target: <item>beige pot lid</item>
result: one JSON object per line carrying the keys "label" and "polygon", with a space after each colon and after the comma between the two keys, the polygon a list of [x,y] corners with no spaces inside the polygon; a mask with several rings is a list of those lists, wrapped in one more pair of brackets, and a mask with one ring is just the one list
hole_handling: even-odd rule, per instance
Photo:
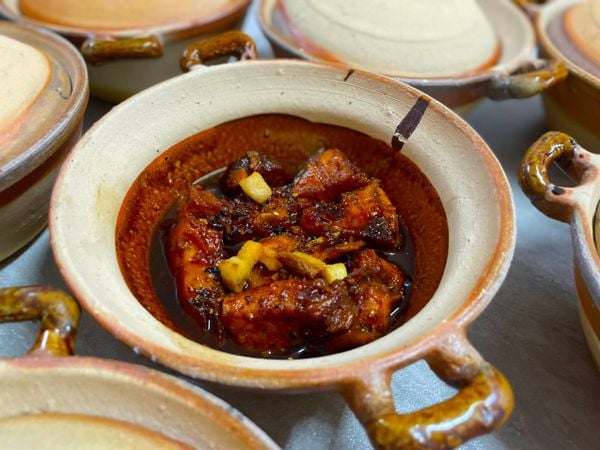
{"label": "beige pot lid", "polygon": [[0,22],[0,97],[1,101],[0,116],[0,191],[22,178],[51,156],[55,149],[68,138],[73,129],[81,119],[87,98],[87,78],[85,65],[76,49],[63,39],[51,33],[7,22]]}
{"label": "beige pot lid", "polygon": [[499,56],[499,44],[493,29],[475,0],[371,0],[367,2],[362,0],[277,0],[279,9],[290,32],[307,53],[317,54],[322,59],[331,59],[341,61],[359,68],[389,75],[409,77],[445,77],[477,72],[493,65]]}
{"label": "beige pot lid", "polygon": [[28,18],[45,23],[86,30],[108,30],[112,31],[143,28],[164,26],[182,22],[198,24],[209,23],[240,9],[247,5],[247,0],[141,0],[43,0],[20,0],[19,5],[21,13]]}
{"label": "beige pot lid", "polygon": [[568,9],[564,15],[564,27],[567,35],[574,45],[585,57],[596,65],[600,67],[600,0],[589,0],[589,1],[575,5]]}
{"label": "beige pot lid", "polygon": [[56,449],[69,450],[135,449],[140,450],[193,450],[190,446],[167,437],[157,432],[138,425],[107,418],[76,414],[48,413],[40,413],[0,419],[0,435],[3,441],[2,448],[6,450],[20,450],[24,449],[51,450]]}

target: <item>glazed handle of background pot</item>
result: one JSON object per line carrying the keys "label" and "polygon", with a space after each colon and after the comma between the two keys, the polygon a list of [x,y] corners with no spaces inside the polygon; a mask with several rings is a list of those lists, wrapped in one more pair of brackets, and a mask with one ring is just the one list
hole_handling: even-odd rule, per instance
{"label": "glazed handle of background pot", "polygon": [[252,60],[257,58],[256,44],[252,38],[243,32],[237,31],[230,31],[198,42],[190,45],[185,49],[180,62],[181,70],[185,72],[189,71],[194,66],[202,65],[209,60],[227,56],[235,56],[240,60]]}
{"label": "glazed handle of background pot", "polygon": [[459,388],[459,392],[453,397],[443,402],[412,413],[401,414],[396,412],[391,391],[391,372],[375,373],[368,374],[344,388],[342,392],[359,419],[364,425],[375,448],[388,450],[397,449],[445,449],[457,447],[468,440],[488,433],[502,426],[512,411],[513,407],[513,395],[510,385],[499,371],[484,361],[468,342],[462,333],[454,336],[426,358],[429,365],[439,377],[448,383]]}
{"label": "glazed handle of background pot", "polygon": [[566,171],[578,179],[583,178],[585,173],[591,169],[599,170],[598,162],[594,162],[598,157],[580,147],[573,138],[561,132],[548,132],[541,137],[528,149],[521,163],[519,174],[519,181],[522,189],[537,209],[551,218],[569,223],[573,207],[573,202],[570,195],[575,188],[562,187],[551,182],[549,178],[549,170],[552,163],[557,163]]}
{"label": "glazed handle of background pot", "polygon": [[548,3],[551,0],[514,0],[514,3],[522,9],[530,18],[534,18],[538,14],[540,9],[542,8],[544,4]]}
{"label": "glazed handle of background pot", "polygon": [[154,36],[148,36],[144,37],[123,39],[112,39],[97,37],[92,37],[88,39],[82,44],[80,49],[82,54],[87,62],[93,65],[116,60],[149,59],[162,57],[163,53],[163,48],[158,38]]}
{"label": "glazed handle of background pot", "polygon": [[501,100],[515,98],[527,98],[536,95],[549,89],[566,79],[569,73],[565,64],[557,60],[551,60],[537,59],[529,62],[522,66],[515,72],[511,74],[498,74],[492,77],[488,86],[487,96],[494,100]]}
{"label": "glazed handle of background pot", "polygon": [[80,315],[80,308],[75,300],[63,292],[43,287],[22,287],[18,288],[0,288],[0,322],[10,322],[30,320],[40,320],[40,331],[34,344],[29,354],[45,354],[57,356],[67,356],[73,354],[74,346],[74,340]]}

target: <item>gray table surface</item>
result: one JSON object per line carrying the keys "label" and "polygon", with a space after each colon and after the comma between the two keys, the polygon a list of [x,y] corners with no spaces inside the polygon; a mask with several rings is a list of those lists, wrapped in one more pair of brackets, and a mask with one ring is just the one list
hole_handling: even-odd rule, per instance
{"label": "gray table surface", "polygon": [[[499,102],[483,101],[467,120],[484,138],[496,154],[509,177],[517,209],[518,236],[515,257],[505,282],[489,307],[470,328],[469,337],[485,358],[501,370],[512,384],[516,399],[515,411],[504,429],[464,445],[464,449],[600,449],[600,374],[593,364],[579,322],[573,278],[572,252],[568,226],[548,219],[533,208],[518,188],[517,173],[520,159],[528,146],[546,130],[541,100],[535,99]],[[350,410],[336,393],[292,394],[275,394],[251,392],[189,380],[222,398],[251,418],[285,449],[368,449],[368,439]],[[14,257],[0,264],[0,286],[43,284],[66,289],[53,259],[46,230],[30,245]],[[399,411],[409,411],[433,404],[451,396],[455,391],[436,378],[425,363],[418,362],[397,372],[392,386]],[[136,354],[105,331],[84,313],[77,341],[77,354],[116,359],[145,365],[167,371]],[[26,323],[0,325],[0,357],[13,357],[24,353],[34,341],[38,325]],[[268,57],[273,54],[251,15],[244,27],[257,41],[261,55]],[[86,128],[109,110],[112,105],[92,100],[86,118]]]}

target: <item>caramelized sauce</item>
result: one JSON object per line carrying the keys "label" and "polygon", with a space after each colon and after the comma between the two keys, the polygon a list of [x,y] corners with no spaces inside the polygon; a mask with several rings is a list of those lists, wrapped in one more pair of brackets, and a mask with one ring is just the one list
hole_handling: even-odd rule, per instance
{"label": "caramelized sauce", "polygon": [[[444,270],[448,248],[448,231],[445,213],[440,199],[431,184],[413,162],[385,143],[350,129],[310,122],[300,118],[282,115],[262,115],[232,121],[194,135],[172,147],[147,167],[134,183],[127,195],[120,211],[116,230],[117,254],[123,275],[135,297],[162,323],[194,340],[207,345],[217,347],[213,333],[201,333],[193,319],[183,311],[177,298],[175,284],[167,264],[163,240],[178,200],[197,179],[227,165],[248,151],[252,150],[272,155],[298,167],[308,159],[309,155],[323,148],[339,148],[357,165],[370,176],[381,180],[381,186],[397,209],[400,216],[404,242],[400,250],[380,255],[400,266],[413,282],[393,316],[393,328],[399,326],[422,309],[436,290]],[[317,349],[300,348],[287,357],[314,356],[320,353]],[[238,354],[250,354],[227,342],[220,350]],[[203,179],[201,184],[212,190],[216,189],[215,180],[221,175],[217,173],[208,179]]]}

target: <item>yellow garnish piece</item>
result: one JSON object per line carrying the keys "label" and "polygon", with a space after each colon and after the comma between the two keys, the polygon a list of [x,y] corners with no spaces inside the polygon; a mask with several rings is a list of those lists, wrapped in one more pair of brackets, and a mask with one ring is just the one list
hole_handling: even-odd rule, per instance
{"label": "yellow garnish piece", "polygon": [[322,275],[326,282],[330,284],[337,280],[342,280],[346,278],[348,274],[346,267],[343,263],[337,263],[335,264],[327,265],[325,269],[322,271]]}
{"label": "yellow garnish piece", "polygon": [[260,173],[254,171],[251,175],[239,181],[239,184],[244,193],[250,198],[258,203],[263,204],[271,197],[272,191],[270,187],[266,182]]}
{"label": "yellow garnish piece", "polygon": [[248,261],[236,256],[222,261],[219,265],[219,270],[224,284],[232,291],[238,293],[243,291],[245,284],[251,273],[253,265]]}
{"label": "yellow garnish piece", "polygon": [[270,271],[279,271],[283,267],[277,258],[275,251],[262,245],[263,253],[259,261]]}
{"label": "yellow garnish piece", "polygon": [[257,242],[251,240],[246,242],[245,242],[238,252],[237,256],[242,259],[249,262],[253,267],[260,260],[263,255],[264,251],[264,246]]}

